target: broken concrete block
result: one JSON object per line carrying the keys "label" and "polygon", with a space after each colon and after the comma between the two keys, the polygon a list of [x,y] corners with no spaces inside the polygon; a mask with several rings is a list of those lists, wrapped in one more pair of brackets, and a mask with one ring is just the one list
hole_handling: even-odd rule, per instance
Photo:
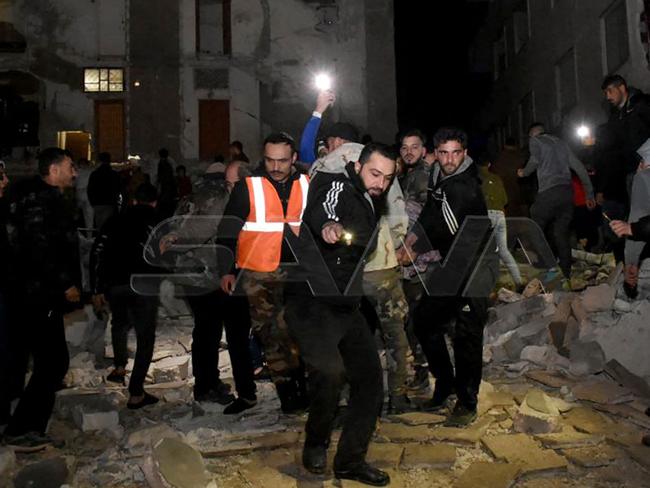
{"label": "broken concrete block", "polygon": [[429,425],[441,424],[446,420],[445,416],[435,414],[422,412],[411,412],[392,416],[391,415],[390,419],[412,426]]}
{"label": "broken concrete block", "polygon": [[619,449],[615,447],[604,444],[597,447],[583,447],[562,449],[563,455],[572,463],[585,468],[594,468],[608,465],[624,456],[623,452]]}
{"label": "broken concrete block", "polygon": [[524,473],[538,472],[550,470],[565,469],[567,465],[567,461],[552,450],[542,449],[535,443],[531,437],[525,434],[506,434],[508,435],[486,436],[480,440],[496,459],[508,461],[508,463],[520,465]]}
{"label": "broken concrete block", "polygon": [[81,347],[83,344],[85,339],[89,332],[91,325],[89,321],[78,321],[66,326],[65,331],[66,342],[68,342],[71,346],[76,347]]}
{"label": "broken concrete block", "polygon": [[601,285],[589,287],[582,293],[581,300],[583,309],[588,313],[609,310],[612,308],[616,295],[616,289],[608,284],[601,284]]}
{"label": "broken concrete block", "polygon": [[560,417],[557,415],[551,415],[540,412],[532,408],[527,403],[522,403],[513,419],[513,428],[517,432],[532,434],[558,432],[561,428]]}
{"label": "broken concrete block", "polygon": [[522,350],[520,355],[520,359],[542,366],[547,366],[549,359],[550,350],[549,346],[537,346],[529,345]]}
{"label": "broken concrete block", "polygon": [[576,341],[571,345],[570,354],[571,365],[569,370],[572,375],[579,376],[584,376],[602,372],[605,366],[605,355],[600,345],[596,341],[586,342]]}
{"label": "broken concrete block", "polygon": [[190,356],[179,356],[177,357],[168,357],[152,364],[153,369],[152,373],[155,383],[165,383],[188,379],[189,374]]}
{"label": "broken concrete block", "polygon": [[558,372],[552,372],[540,370],[530,370],[525,373],[525,376],[546,386],[554,388],[560,388],[566,385],[570,385],[575,383],[575,381],[566,377]]}
{"label": "broken concrete block", "polygon": [[20,470],[14,479],[14,488],[59,488],[64,485],[69,481],[70,473],[66,460],[62,457],[47,459],[27,466]]}
{"label": "broken concrete block", "polygon": [[544,447],[555,449],[565,449],[592,446],[601,443],[605,437],[596,435],[578,432],[571,428],[556,433],[539,434],[534,436],[535,439],[541,442]]}
{"label": "broken concrete block", "polygon": [[625,403],[634,399],[632,393],[629,389],[618,386],[615,382],[594,379],[576,384],[572,388],[572,392],[577,400],[586,400],[594,403],[609,404]]}
{"label": "broken concrete block", "polygon": [[131,432],[129,435],[126,442],[126,447],[132,449],[152,447],[163,439],[167,438],[182,439],[182,435],[166,424],[156,424]]}
{"label": "broken concrete block", "polygon": [[620,362],[615,359],[608,361],[605,367],[605,372],[619,384],[627,388],[636,392],[640,397],[650,398],[650,385],[642,378],[634,374],[625,368]]}
{"label": "broken concrete block", "polygon": [[272,488],[298,488],[299,482],[296,478],[276,469],[273,469],[266,466],[248,466],[240,470],[240,472],[247,482],[246,486]]}
{"label": "broken concrete block", "polygon": [[5,447],[0,447],[0,480],[4,479],[8,479],[10,474],[16,466],[16,456],[14,452],[11,448]]}
{"label": "broken concrete block", "polygon": [[613,304],[613,308],[616,312],[623,313],[628,313],[632,312],[632,304],[629,302],[623,299],[616,299]]}
{"label": "broken concrete block", "polygon": [[77,412],[107,412],[117,410],[122,396],[119,392],[91,393],[85,393],[69,389],[57,392],[54,410],[59,417],[74,420],[74,417]]}
{"label": "broken concrete block", "polygon": [[423,442],[432,439],[432,432],[430,429],[421,426],[417,427],[393,423],[381,423],[377,432],[379,436],[385,437],[394,442],[409,442],[407,441]]}
{"label": "broken concrete block", "polygon": [[601,414],[591,409],[584,407],[577,407],[563,415],[564,424],[573,427],[579,431],[591,434],[599,434],[609,432],[615,425],[612,421]]}
{"label": "broken concrete block", "polygon": [[513,485],[522,469],[515,464],[484,462],[475,462],[468,467],[463,473],[455,485],[455,488],[474,488],[482,486],[493,488],[509,488]]}
{"label": "broken concrete block", "polygon": [[575,298],[571,304],[573,316],[577,319],[578,324],[582,324],[586,320],[588,315],[582,304],[581,298]]}
{"label": "broken concrete block", "polygon": [[517,329],[506,334],[505,339],[500,345],[506,355],[507,359],[514,361],[518,360],[524,347],[527,345],[522,339],[519,334]]}
{"label": "broken concrete block", "polygon": [[119,415],[117,411],[99,412],[85,412],[81,409],[78,409],[75,413],[75,422],[80,429],[84,432],[94,432],[103,431],[118,434],[120,433]]}
{"label": "broken concrete block", "polygon": [[515,331],[516,333],[526,345],[540,345],[548,342],[547,330],[551,319],[550,317],[541,317],[526,323],[520,327]]}
{"label": "broken concrete block", "polygon": [[497,319],[506,321],[514,324],[517,323],[522,323],[537,316],[545,311],[547,304],[545,297],[542,295],[538,295],[514,303],[503,305],[496,309]]}
{"label": "broken concrete block", "polygon": [[407,469],[448,469],[452,467],[456,460],[456,447],[445,444],[435,444],[431,445],[417,444],[410,444],[405,446],[404,456],[402,460],[401,467]]}
{"label": "broken concrete block", "polygon": [[401,461],[404,451],[404,447],[401,445],[386,443],[378,443],[372,442],[369,446],[367,457],[367,461],[371,464],[380,468],[388,468],[397,469]]}
{"label": "broken concrete block", "polygon": [[446,441],[461,444],[468,444],[473,445],[480,441],[481,437],[485,434],[494,420],[491,416],[485,416],[482,418],[465,428],[445,427],[438,427],[432,430],[432,439],[439,441]]}
{"label": "broken concrete block", "polygon": [[156,474],[169,485],[175,488],[205,488],[208,484],[210,480],[206,474],[203,460],[200,453],[187,444],[177,439],[166,438],[160,441],[154,448],[152,454],[152,458]]}

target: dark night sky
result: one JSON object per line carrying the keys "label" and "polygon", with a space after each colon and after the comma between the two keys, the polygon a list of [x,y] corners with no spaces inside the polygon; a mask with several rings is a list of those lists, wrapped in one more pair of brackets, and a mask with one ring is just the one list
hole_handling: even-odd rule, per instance
{"label": "dark night sky", "polygon": [[398,0],[394,1],[397,73],[398,113],[400,131],[416,126],[431,135],[437,127],[444,125],[458,125],[471,131],[473,118],[489,89],[489,75],[477,75],[471,74],[468,58],[469,47],[487,12],[487,2],[459,0]]}

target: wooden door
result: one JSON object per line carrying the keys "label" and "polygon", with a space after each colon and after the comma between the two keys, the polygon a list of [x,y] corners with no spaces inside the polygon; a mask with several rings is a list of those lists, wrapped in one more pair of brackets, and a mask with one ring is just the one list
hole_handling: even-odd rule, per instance
{"label": "wooden door", "polygon": [[220,154],[227,158],[230,139],[230,121],[229,100],[199,100],[199,156],[202,161],[213,161],[216,155]]}
{"label": "wooden door", "polygon": [[97,100],[95,104],[96,138],[96,153],[107,152],[111,154],[112,161],[125,161],[125,127],[124,104],[124,100]]}

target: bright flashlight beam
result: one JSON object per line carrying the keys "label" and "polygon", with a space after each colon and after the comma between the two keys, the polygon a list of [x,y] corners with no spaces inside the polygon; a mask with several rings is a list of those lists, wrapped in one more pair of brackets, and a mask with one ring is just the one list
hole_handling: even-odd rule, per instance
{"label": "bright flashlight beam", "polygon": [[578,137],[582,138],[582,139],[586,138],[590,136],[590,130],[587,126],[581,125],[583,126],[578,127],[577,132]]}
{"label": "bright flashlight beam", "polygon": [[330,76],[326,74],[322,73],[315,76],[315,84],[318,90],[323,91],[330,90],[332,85],[332,81]]}

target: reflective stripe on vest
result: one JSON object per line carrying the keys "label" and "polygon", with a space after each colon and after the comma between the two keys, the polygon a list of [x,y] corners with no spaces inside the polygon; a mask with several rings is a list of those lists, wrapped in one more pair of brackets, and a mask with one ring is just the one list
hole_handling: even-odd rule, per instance
{"label": "reflective stripe on vest", "polygon": [[267,272],[274,271],[279,266],[283,239],[284,225],[289,224],[295,233],[299,230],[306,205],[309,180],[307,176],[301,175],[292,185],[286,215],[282,207],[282,203],[272,183],[264,177],[250,177],[246,178],[249,194],[250,212],[239,236],[237,250],[237,267],[254,271]]}

